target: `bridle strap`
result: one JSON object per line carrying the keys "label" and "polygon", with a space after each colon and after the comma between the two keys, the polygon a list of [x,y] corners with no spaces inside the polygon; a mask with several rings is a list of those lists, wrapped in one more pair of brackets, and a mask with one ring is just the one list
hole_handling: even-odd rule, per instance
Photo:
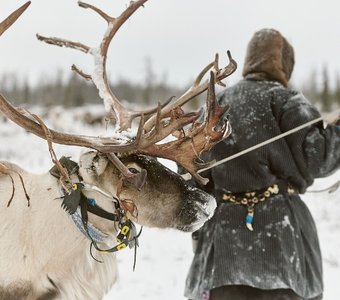
{"label": "bridle strap", "polygon": [[121,219],[119,215],[118,214],[114,214],[107,211],[102,208],[94,202],[94,199],[91,199],[87,198],[84,196],[86,198],[86,202],[87,210],[88,211],[95,215],[105,219],[118,222]]}
{"label": "bridle strap", "polygon": [[132,240],[130,237],[132,228],[134,225],[129,219],[123,223],[121,217],[119,221],[122,228],[120,232],[117,237],[119,244],[111,248],[107,249],[101,249],[97,244],[92,237],[89,232],[88,225],[88,208],[89,206],[87,202],[87,198],[82,194],[80,201],[80,207],[82,223],[85,230],[88,236],[91,241],[91,245],[100,252],[105,253],[109,253],[116,252],[125,248],[131,244],[136,244],[138,236],[132,236]]}

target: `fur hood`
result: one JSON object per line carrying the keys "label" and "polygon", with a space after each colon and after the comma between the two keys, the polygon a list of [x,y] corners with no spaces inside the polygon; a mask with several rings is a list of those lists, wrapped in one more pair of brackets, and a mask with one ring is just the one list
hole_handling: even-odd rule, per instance
{"label": "fur hood", "polygon": [[243,75],[245,79],[256,80],[267,80],[279,82],[285,86],[287,86],[293,70],[294,64],[294,52],[293,48],[281,34],[281,33],[273,29],[262,29],[254,34],[248,45],[242,76]]}

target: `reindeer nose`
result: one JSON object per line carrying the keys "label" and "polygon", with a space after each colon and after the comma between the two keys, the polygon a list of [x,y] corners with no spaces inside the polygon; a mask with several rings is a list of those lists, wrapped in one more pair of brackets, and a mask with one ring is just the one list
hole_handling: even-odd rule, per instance
{"label": "reindeer nose", "polygon": [[190,192],[185,199],[185,205],[187,208],[186,210],[182,210],[180,214],[178,219],[180,224],[177,228],[183,231],[189,231],[191,232],[197,230],[202,227],[205,222],[212,217],[217,206],[215,198],[209,194],[201,190],[195,188],[190,190]]}
{"label": "reindeer nose", "polygon": [[203,191],[195,188],[195,192],[189,195],[191,195],[191,196],[189,200],[193,202],[197,210],[201,213],[202,217],[204,216],[208,218],[210,218],[213,214],[217,206],[217,204],[215,198],[211,195],[206,192]]}
{"label": "reindeer nose", "polygon": [[209,195],[211,197],[208,197],[201,202],[197,201],[196,205],[207,218],[210,218],[213,214],[217,206],[215,198]]}

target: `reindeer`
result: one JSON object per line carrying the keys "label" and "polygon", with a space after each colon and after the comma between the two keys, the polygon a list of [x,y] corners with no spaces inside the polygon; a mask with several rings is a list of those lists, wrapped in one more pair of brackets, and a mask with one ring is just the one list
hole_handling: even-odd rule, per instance
{"label": "reindeer", "polygon": [[[213,213],[216,206],[215,199],[203,191],[191,186],[179,175],[171,171],[157,161],[157,157],[171,159],[187,170],[200,183],[204,184],[208,181],[197,173],[209,163],[198,162],[199,155],[230,134],[230,125],[224,118],[222,124],[220,119],[227,109],[217,105],[213,86],[236,70],[236,64],[229,54],[230,63],[223,69],[218,68],[218,57],[204,68],[188,91],[174,101],[168,101],[154,109],[142,111],[132,111],[125,108],[109,87],[106,71],[107,52],[112,38],[124,22],[148,0],[139,0],[131,3],[119,17],[113,18],[95,6],[82,2],[78,3],[80,7],[91,9],[108,22],[108,28],[98,48],[91,48],[83,44],[57,38],[38,36],[39,40],[55,45],[77,49],[94,56],[94,74],[87,74],[74,65],[72,69],[79,75],[95,84],[104,102],[107,114],[115,120],[115,132],[109,137],[74,135],[56,131],[47,127],[40,117],[28,111],[12,106],[8,100],[0,94],[0,110],[9,119],[28,131],[47,141],[54,165],[50,171],[41,175],[32,174],[9,162],[0,162],[0,299],[101,299],[114,283],[117,277],[117,270],[115,252],[127,247],[136,247],[138,243],[135,223],[150,227],[173,228],[185,231],[196,231]],[[68,158],[57,159],[53,150],[53,143],[82,147],[86,149],[77,163]],[[206,109],[185,114],[181,107],[190,100],[208,89]],[[31,2],[27,2],[0,24],[0,36],[26,10]],[[139,117],[138,129],[133,129],[133,121]],[[160,143],[169,135],[175,135],[171,141]],[[202,82],[204,76],[210,70],[210,79]]]}

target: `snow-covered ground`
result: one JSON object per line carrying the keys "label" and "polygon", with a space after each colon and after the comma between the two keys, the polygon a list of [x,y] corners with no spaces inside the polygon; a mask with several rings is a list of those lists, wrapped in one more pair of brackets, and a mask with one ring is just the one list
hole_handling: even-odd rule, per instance
{"label": "snow-covered ground", "polygon": [[[140,240],[140,245],[138,249],[136,269],[133,273],[133,250],[123,250],[117,254],[119,265],[120,279],[105,298],[105,300],[116,299],[139,300],[184,300],[183,292],[185,279],[192,257],[190,234],[172,230],[164,230],[144,228]],[[325,294],[324,300],[339,300],[340,288],[338,281],[340,277],[340,189],[332,193],[307,193],[303,197],[313,213],[318,227],[324,262]],[[16,163],[32,172],[46,172],[52,164],[49,156],[46,142],[26,132],[10,122],[4,122],[0,116],[0,160],[6,160]],[[54,128],[69,132],[90,133],[95,134],[96,131],[102,134],[103,126],[92,127],[82,124],[79,120],[79,116],[83,115],[82,109],[76,109],[64,112],[57,108],[49,110],[48,124]],[[308,190],[312,191],[320,190],[340,180],[340,171],[327,178],[316,180],[315,184]],[[55,150],[58,156],[64,155],[69,156],[76,160],[81,150],[76,147],[68,147],[55,145]],[[91,112],[97,111],[97,107],[90,107]],[[43,114],[37,107],[33,112]],[[60,118],[55,118],[58,114]]]}

